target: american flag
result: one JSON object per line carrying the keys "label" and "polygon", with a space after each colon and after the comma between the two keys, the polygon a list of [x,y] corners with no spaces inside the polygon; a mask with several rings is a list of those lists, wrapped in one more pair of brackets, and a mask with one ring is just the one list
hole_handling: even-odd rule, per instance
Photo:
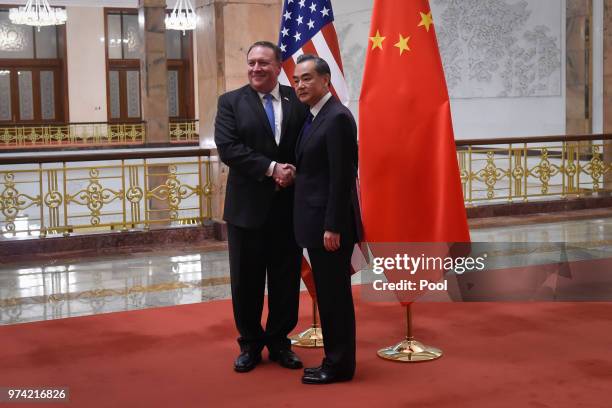
{"label": "american flag", "polygon": [[300,54],[311,54],[316,55],[324,59],[330,65],[332,92],[343,104],[348,105],[349,100],[348,89],[344,76],[337,36],[333,23],[334,19],[330,0],[285,0],[284,3],[278,44],[282,52],[283,69],[279,79],[282,84],[289,85],[295,68],[295,62]]}
{"label": "american flag", "polygon": [[[345,81],[340,51],[336,32],[333,24],[334,18],[330,0],[285,0],[282,13],[278,45],[282,52],[282,69],[279,80],[282,84],[290,85],[293,75],[297,58],[303,54],[312,54],[321,57],[328,63],[331,73],[331,91],[344,105],[348,105],[349,101],[348,87]],[[316,294],[309,257],[306,249],[304,249],[301,271],[302,278],[311,296],[316,299]],[[352,258],[351,272],[355,273],[367,266],[367,261],[361,248],[356,244]]]}

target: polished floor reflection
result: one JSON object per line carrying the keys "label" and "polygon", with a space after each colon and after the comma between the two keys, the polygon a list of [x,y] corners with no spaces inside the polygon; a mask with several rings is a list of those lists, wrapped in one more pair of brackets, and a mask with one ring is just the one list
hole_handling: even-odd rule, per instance
{"label": "polished floor reflection", "polygon": [[185,254],[134,254],[130,256],[96,258],[66,262],[60,260],[34,266],[23,263],[0,267],[0,323],[5,324],[94,314],[200,302],[229,297],[229,279],[227,251]]}
{"label": "polished floor reflection", "polygon": [[496,242],[500,243],[515,242],[561,242],[572,243],[599,242],[604,244],[608,243],[612,243],[612,218],[594,218],[569,221],[508,226],[500,227],[476,229],[471,229],[471,239],[475,242]]}
{"label": "polished floor reflection", "polygon": [[[0,266],[0,324],[9,324],[165,306],[195,303],[230,297],[228,258],[227,251],[191,252],[187,249],[179,251],[173,251],[72,260],[57,260],[35,264],[24,262]],[[565,242],[608,252],[612,246],[612,217],[595,219],[475,229],[471,232],[473,242]],[[359,283],[359,276],[355,275],[352,280]]]}

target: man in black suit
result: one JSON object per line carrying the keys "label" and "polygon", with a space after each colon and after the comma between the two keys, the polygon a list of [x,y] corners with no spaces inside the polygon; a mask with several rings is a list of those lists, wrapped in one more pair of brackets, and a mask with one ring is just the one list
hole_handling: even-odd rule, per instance
{"label": "man in black suit", "polygon": [[[237,372],[249,372],[261,361],[262,348],[267,345],[270,359],[287,368],[302,368],[302,363],[291,350],[288,335],[297,323],[299,301],[301,250],[295,241],[292,221],[294,190],[293,186],[296,140],[305,118],[305,106],[298,101],[292,88],[279,85],[278,79],[281,69],[281,50],[270,42],[261,41],[253,44],[247,54],[249,84],[220,96],[215,124],[215,140],[221,160],[229,167],[224,212],[224,219],[227,223],[232,299],[235,323],[240,336],[238,340],[241,352],[233,365]],[[261,325],[266,275],[268,284],[268,317],[265,329]]]}
{"label": "man in black suit", "polygon": [[329,66],[323,59],[310,55],[303,55],[298,58],[293,78],[298,98],[310,107],[310,113],[297,141],[294,218],[296,239],[299,245],[307,249],[313,271],[324,341],[325,357],[320,367],[306,369],[302,381],[308,384],[322,384],[351,380],[355,370],[355,319],[350,278],[351,257],[354,245],[362,232],[356,191],[357,157],[356,125],[351,112],[334,97],[329,90],[331,76]]}

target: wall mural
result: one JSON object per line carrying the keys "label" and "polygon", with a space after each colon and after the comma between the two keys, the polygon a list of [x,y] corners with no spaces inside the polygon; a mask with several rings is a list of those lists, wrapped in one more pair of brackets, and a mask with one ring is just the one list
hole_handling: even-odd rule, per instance
{"label": "wall mural", "polygon": [[335,13],[335,26],[340,46],[345,77],[349,92],[350,101],[354,102],[358,101],[361,86],[363,71],[365,63],[366,47],[368,40],[369,29],[372,9],[370,5],[358,10],[354,10],[349,14]]}
{"label": "wall mural", "polygon": [[[450,96],[454,98],[561,96],[561,67],[563,38],[561,30],[563,1],[554,0],[430,0]],[[363,7],[348,12],[336,13],[335,18],[336,28],[340,42],[344,67],[352,102],[358,101],[365,60],[365,54],[371,16],[371,4],[360,2]]]}
{"label": "wall mural", "polygon": [[498,0],[432,0],[432,7],[437,23],[437,34],[450,95],[455,98],[494,97],[557,96],[561,94],[561,2],[557,0],[524,0],[520,1]]}

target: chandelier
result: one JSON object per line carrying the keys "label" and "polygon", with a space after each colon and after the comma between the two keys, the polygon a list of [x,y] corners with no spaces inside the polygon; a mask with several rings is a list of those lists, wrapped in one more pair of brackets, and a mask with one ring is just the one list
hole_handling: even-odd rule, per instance
{"label": "chandelier", "polygon": [[186,30],[194,30],[196,27],[196,23],[198,19],[190,1],[191,0],[177,0],[177,1],[172,11],[165,19],[166,29],[175,30],[182,30],[184,35]]}
{"label": "chandelier", "polygon": [[28,0],[25,6],[16,8],[11,8],[9,11],[9,19],[14,24],[23,24],[33,26],[37,26],[39,31],[41,26],[60,25],[65,23],[67,19],[66,10],[61,8],[53,8],[49,6],[48,0]]}

